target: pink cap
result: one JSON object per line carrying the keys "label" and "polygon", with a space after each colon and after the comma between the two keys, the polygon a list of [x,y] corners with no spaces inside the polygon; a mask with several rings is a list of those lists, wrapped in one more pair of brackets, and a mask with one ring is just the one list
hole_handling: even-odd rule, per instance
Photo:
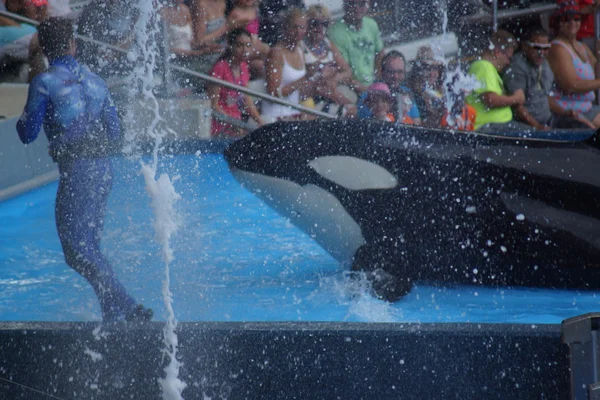
{"label": "pink cap", "polygon": [[371,84],[368,89],[370,91],[380,91],[384,92],[388,94],[391,94],[391,92],[387,84],[386,84],[382,82],[378,82]]}

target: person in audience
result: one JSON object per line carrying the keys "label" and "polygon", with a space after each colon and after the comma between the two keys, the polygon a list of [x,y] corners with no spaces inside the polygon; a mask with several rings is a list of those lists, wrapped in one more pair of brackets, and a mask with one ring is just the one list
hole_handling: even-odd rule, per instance
{"label": "person in audience", "polygon": [[522,50],[515,54],[504,75],[504,81],[509,92],[514,92],[519,89],[523,90],[525,94],[525,103],[514,107],[514,111],[516,119],[525,123],[538,130],[547,130],[553,128],[579,128],[594,127],[590,122],[574,110],[566,110],[560,107],[552,95],[554,88],[554,76],[546,58],[550,47],[548,34],[540,27],[532,28],[523,35],[521,43]]}
{"label": "person in audience", "polygon": [[72,10],[70,4],[70,0],[48,0],[48,17],[59,17],[68,18],[74,20],[78,19],[79,13]]}
{"label": "person in audience", "polygon": [[233,6],[230,11],[226,13],[228,29],[244,28],[251,34],[253,41],[253,52],[250,63],[251,73],[252,79],[259,79],[264,77],[264,59],[269,54],[270,46],[260,40],[259,35],[260,20],[257,0],[233,0]]}
{"label": "person in audience", "polygon": [[[9,18],[0,16],[0,76],[13,81],[22,82],[30,82],[34,77],[45,69],[45,61],[38,41],[37,30],[34,26],[17,22]],[[35,4],[28,0],[9,0],[6,5],[7,11],[35,20],[39,22],[46,17],[46,4],[43,0]]]}
{"label": "person in audience", "polygon": [[36,21],[40,22],[48,17],[48,0],[6,0],[6,7],[8,11],[19,14]]}
{"label": "person in audience", "polygon": [[47,71],[35,77],[31,83],[24,111],[17,124],[17,131],[22,142],[26,144],[35,140],[43,127],[49,142],[49,151],[59,170],[59,181],[56,199],[56,225],[67,264],[87,280],[98,297],[104,321],[129,320],[151,320],[153,311],[135,302],[117,278],[108,260],[102,253],[100,243],[106,206],[111,189],[112,179],[111,159],[106,156],[107,149],[119,141],[121,136],[117,113],[104,81],[77,62],[74,57],[76,50],[71,20],[51,17],[39,25],[39,39],[40,45],[50,64]]}
{"label": "person in audience", "polygon": [[226,0],[192,0],[190,4],[190,8],[192,16],[192,24],[194,32],[193,41],[193,47],[200,47],[206,45],[218,45],[217,50],[210,54],[206,54],[201,58],[202,62],[197,62],[194,69],[200,72],[205,72],[212,67],[219,58],[225,49],[226,45],[226,37],[228,30],[225,14],[226,8]]}
{"label": "person in audience", "polygon": [[167,26],[167,31],[169,38],[169,44],[171,53],[179,60],[184,60],[220,50],[220,46],[215,43],[208,45],[196,46],[194,40],[194,33],[192,25],[192,15],[190,9],[184,4],[184,0],[167,0],[164,7],[161,9],[160,13]]}
{"label": "person in audience", "polygon": [[24,83],[28,81],[28,74],[30,58],[32,54],[32,46],[37,45],[37,31],[35,27],[27,24],[22,24],[6,17],[0,16],[0,77],[4,80],[9,80]]}
{"label": "person in audience", "polygon": [[[83,8],[77,23],[77,33],[83,36],[118,47],[123,50],[129,50],[135,38],[134,28],[139,16],[139,9],[133,4],[133,0],[93,0]],[[131,89],[124,78],[131,74],[136,63],[129,59],[127,53],[109,49],[88,41],[77,40],[79,60],[94,72],[107,81],[113,99],[117,106],[117,110],[122,114],[126,110]]]}
{"label": "person in audience", "polygon": [[282,19],[286,11],[293,8],[298,8],[305,9],[306,7],[303,0],[260,0],[259,5],[260,24],[259,31],[259,36],[261,40],[270,46],[274,46],[282,35]]}
{"label": "person in audience", "polygon": [[7,0],[5,6],[7,10],[12,13],[20,15],[38,22],[42,21],[48,17],[48,0]]}
{"label": "person in audience", "polygon": [[[582,17],[581,26],[576,39],[586,44],[596,55],[600,54],[600,43],[596,39],[596,14],[600,5],[600,0],[577,0]],[[600,76],[600,64],[597,63],[595,69],[595,76]]]}
{"label": "person in audience", "polygon": [[330,22],[330,14],[326,7],[319,5],[313,5],[308,8],[307,14],[308,28],[306,36],[302,43],[305,63],[310,75],[316,79],[314,100],[316,109],[339,116],[356,115],[356,108],[352,101],[337,89],[342,83],[352,87],[359,85],[352,77],[352,71],[336,47],[325,35]]}
{"label": "person in audience", "polygon": [[467,89],[458,87],[462,74],[462,70],[460,65],[455,65],[448,73],[451,77],[450,81],[446,84],[446,89],[444,96],[446,102],[445,109],[440,122],[440,127],[453,130],[470,131],[475,131],[476,115],[476,110],[470,105],[465,102],[466,96],[470,93]]}
{"label": "person in audience", "polygon": [[[192,15],[190,9],[184,4],[184,0],[166,0],[164,7],[159,11],[162,19],[166,25],[170,53],[175,57],[174,62],[186,68],[198,71],[198,64],[205,62],[205,54],[219,54],[221,50],[221,46],[216,43],[209,43],[196,45],[194,41],[194,34],[192,24]],[[181,87],[190,86],[199,91],[204,87],[204,84],[186,74],[173,71],[173,78]],[[207,72],[207,69],[203,69],[198,72]]]}
{"label": "person in audience", "polygon": [[[381,82],[387,85],[392,95],[396,102],[393,112],[395,121],[399,123],[411,123],[417,125],[422,123],[419,110],[415,103],[412,91],[405,85],[406,69],[406,63],[404,55],[398,51],[392,50],[383,57],[381,64]],[[369,117],[370,112],[368,107],[364,107],[364,100],[366,95],[364,93],[360,95],[357,103],[358,109],[358,116],[362,118]]]}
{"label": "person in audience", "polygon": [[587,45],[591,49],[596,49],[595,30],[595,15],[600,4],[600,0],[577,0],[577,3],[580,9],[581,17],[581,24],[577,36],[577,40],[581,41]]}
{"label": "person in audience", "polygon": [[439,61],[435,59],[433,49],[429,46],[423,46],[418,49],[416,58],[413,62],[407,82],[413,94],[416,105],[419,111],[420,117],[423,125],[430,127],[438,127],[442,116],[445,110],[442,85],[443,75],[443,64]]}
{"label": "person in audience", "polygon": [[[360,117],[361,119],[365,119],[369,118],[389,122],[395,122],[395,118],[393,112],[392,112],[395,106],[395,100],[391,94],[389,87],[384,83],[378,82],[371,85],[365,93],[365,96],[363,101],[364,107],[368,108],[369,113],[363,113]],[[413,123],[408,119],[401,121],[406,124]]]}
{"label": "person in audience", "polygon": [[[307,72],[301,43],[306,33],[306,18],[304,12],[300,9],[293,9],[287,12],[283,20],[284,31],[281,39],[276,46],[272,47],[267,58],[265,68],[267,93],[295,104],[300,104],[303,99],[310,97],[314,94],[315,81]],[[264,101],[262,101],[262,115],[267,123],[282,119],[299,119],[304,116],[301,112],[290,107]]]}
{"label": "person in audience", "polygon": [[500,73],[509,65],[514,52],[516,42],[514,36],[506,31],[500,30],[492,34],[490,41],[490,47],[485,49],[480,59],[472,63],[468,72],[479,81],[480,87],[475,89],[465,100],[477,111],[475,130],[500,132],[505,131],[526,131],[531,128],[523,123],[513,120],[513,113],[511,107],[522,105],[525,101],[525,96],[523,90],[519,89],[512,94],[507,94]]}
{"label": "person in audience", "polygon": [[449,111],[447,110],[443,113],[440,124],[440,128],[445,128],[453,130],[468,131],[475,131],[476,111],[471,105],[465,103],[464,99],[457,99]]}
{"label": "person in audience", "polygon": [[344,14],[343,19],[338,21],[331,26],[328,33],[330,40],[334,43],[350,66],[352,70],[354,78],[364,86],[357,88],[361,91],[374,82],[379,73],[382,59],[384,55],[384,47],[379,28],[375,20],[366,16],[369,8],[369,0],[343,0],[343,6]]}
{"label": "person in audience", "polygon": [[[227,39],[228,46],[225,52],[213,67],[210,73],[213,77],[241,86],[247,87],[249,79],[249,72],[248,63],[253,45],[251,36],[245,29],[237,28],[230,32]],[[257,122],[259,126],[263,125],[262,119],[251,97],[236,90],[210,83],[207,90],[211,103],[213,111],[219,112],[238,120],[242,120],[242,110]],[[213,117],[211,131],[211,136],[241,136],[243,131],[233,126],[219,121]]]}
{"label": "person in audience", "polygon": [[555,97],[559,106],[566,110],[572,110],[584,116],[587,120],[591,121],[596,128],[600,127],[600,106],[595,105],[595,91],[600,89],[600,79],[597,79],[594,72],[598,60],[587,46],[576,39],[581,23],[581,16],[579,7],[574,1],[568,1],[561,4],[556,13],[553,27],[556,34],[555,38],[552,42],[548,55],[548,62],[552,70],[557,86]]}
{"label": "person in audience", "polygon": [[[124,49],[129,49],[134,38],[133,31],[135,23],[139,17],[139,13],[130,0],[91,0],[83,9],[77,25],[79,34]],[[108,49],[104,49],[93,43],[82,40],[78,42],[79,55],[80,60],[96,73],[105,79],[114,77],[128,75],[134,66],[127,58],[126,54]]]}

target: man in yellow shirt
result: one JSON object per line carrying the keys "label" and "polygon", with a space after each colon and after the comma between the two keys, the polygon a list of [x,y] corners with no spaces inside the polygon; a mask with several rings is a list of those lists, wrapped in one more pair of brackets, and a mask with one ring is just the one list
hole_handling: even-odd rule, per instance
{"label": "man in yellow shirt", "polygon": [[525,96],[523,90],[519,89],[510,95],[506,94],[503,81],[500,75],[501,71],[509,65],[516,45],[516,41],[512,34],[506,31],[500,30],[490,37],[490,47],[484,51],[480,59],[472,63],[468,72],[480,82],[480,87],[476,89],[467,97],[466,102],[476,109],[475,130],[496,132],[521,130],[526,131],[532,129],[527,125],[513,120],[513,114],[511,107],[525,103]]}

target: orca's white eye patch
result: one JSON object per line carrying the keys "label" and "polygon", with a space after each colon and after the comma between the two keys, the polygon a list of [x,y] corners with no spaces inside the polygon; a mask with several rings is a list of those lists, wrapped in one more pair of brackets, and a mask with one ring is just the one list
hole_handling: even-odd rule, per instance
{"label": "orca's white eye patch", "polygon": [[323,177],[345,188],[352,190],[383,189],[391,189],[397,186],[398,182],[396,177],[384,168],[372,162],[354,157],[348,156],[326,156],[318,157],[308,163],[310,167]]}

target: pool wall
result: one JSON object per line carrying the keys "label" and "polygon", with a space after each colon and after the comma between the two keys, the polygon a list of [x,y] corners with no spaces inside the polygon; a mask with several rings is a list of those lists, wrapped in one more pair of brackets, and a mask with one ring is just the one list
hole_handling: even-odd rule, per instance
{"label": "pool wall", "polygon": [[[560,342],[560,325],[467,324],[370,324],[340,323],[181,323],[178,328],[179,352],[183,366],[179,377],[187,383],[183,398],[272,399],[390,399],[394,398],[427,399],[565,399],[569,397],[568,347]],[[162,324],[102,327],[92,323],[36,323],[0,322],[0,376],[15,383],[0,380],[0,398],[34,398],[35,394],[25,386],[62,398],[111,399],[117,398],[160,399],[158,380],[167,361],[162,358]]]}
{"label": "pool wall", "polygon": [[17,116],[6,119],[0,120],[0,201],[12,197],[58,179],[58,170],[48,153],[48,143],[44,131],[40,132],[38,139],[27,145],[21,143],[16,130]]}
{"label": "pool wall", "polygon": [[[43,129],[35,141],[27,145],[22,144],[16,131],[16,124],[23,110],[27,97],[28,85],[3,83],[0,86],[0,202],[58,179],[58,170],[48,153],[48,142]],[[181,149],[182,143],[191,151],[195,146],[207,151],[222,151],[224,141],[217,141],[217,145],[211,144],[210,135],[210,102],[208,98],[186,98],[173,100],[158,100],[165,125],[179,136],[177,142],[168,143],[173,137],[167,137],[167,152]],[[141,102],[134,102],[135,125],[143,127],[150,126],[154,117]],[[143,151],[149,153],[152,148],[151,139],[145,136],[138,138]]]}

